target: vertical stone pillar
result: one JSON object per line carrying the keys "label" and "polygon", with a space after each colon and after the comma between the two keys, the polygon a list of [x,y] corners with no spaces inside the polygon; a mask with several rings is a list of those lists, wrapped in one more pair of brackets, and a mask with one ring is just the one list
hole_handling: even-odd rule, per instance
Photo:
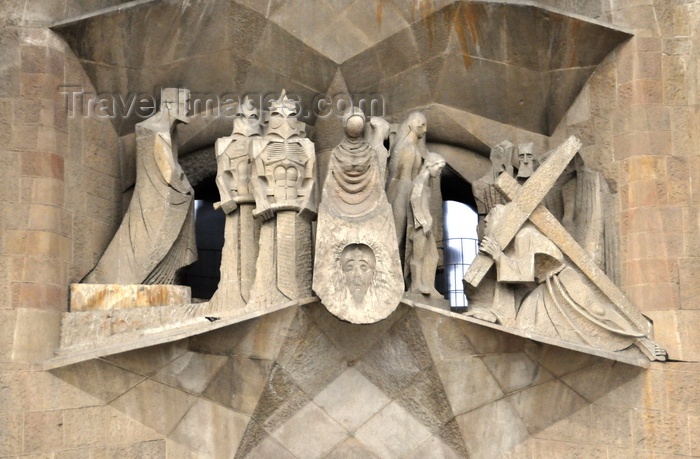
{"label": "vertical stone pillar", "polygon": [[672,359],[700,359],[697,330],[700,325],[700,290],[696,275],[700,267],[700,145],[700,100],[697,96],[700,82],[697,78],[700,50],[692,45],[700,33],[700,21],[691,4],[675,2],[657,2],[647,5],[632,5],[627,2],[611,1],[609,14],[615,24],[632,29],[636,36],[617,50],[614,79],[613,139],[614,158],[618,171],[622,287],[633,302],[654,321],[656,339],[667,348]]}

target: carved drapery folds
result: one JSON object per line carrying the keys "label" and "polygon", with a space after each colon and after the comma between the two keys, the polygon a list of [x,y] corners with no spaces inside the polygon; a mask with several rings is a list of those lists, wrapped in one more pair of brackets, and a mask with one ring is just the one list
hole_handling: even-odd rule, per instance
{"label": "carved drapery folds", "polygon": [[372,323],[385,318],[398,306],[404,291],[393,214],[384,190],[384,171],[386,167],[386,151],[383,147],[382,120],[369,121],[380,130],[372,146],[363,136],[365,132],[365,116],[359,108],[348,112],[344,118],[345,138],[331,153],[328,171],[324,185],[319,209],[313,283],[314,289],[326,307],[336,316],[353,323]]}
{"label": "carved drapery folds", "polygon": [[[374,116],[369,121],[357,107],[344,115],[345,139],[332,150],[318,209],[315,249],[312,253],[312,222],[316,217],[316,157],[313,143],[305,137],[305,126],[296,116],[300,107],[284,93],[269,106],[269,114],[261,113],[247,100],[238,107],[231,135],[217,140],[215,147],[220,200],[215,206],[226,214],[220,285],[211,303],[217,311],[263,310],[318,295],[327,309],[341,319],[357,324],[378,322],[391,314],[401,302],[447,308],[446,302],[434,287],[438,258],[436,240],[440,239],[430,203],[446,160],[426,148],[427,121],[422,113],[413,111],[399,127]],[[464,278],[468,295],[488,284],[494,295],[488,306],[476,300],[466,317],[500,325],[503,329],[579,349],[623,354],[638,348],[649,360],[663,360],[666,352],[651,340],[651,323],[626,298],[604,272],[602,198],[605,185],[598,174],[585,167],[578,153],[581,143],[573,137],[538,159],[532,144],[499,143],[491,151],[491,169],[472,185],[480,220],[481,249]],[[146,260],[153,265],[125,283],[144,283],[156,278],[171,282],[191,249],[192,190],[178,165],[174,126],[177,120],[166,102],[163,113],[137,126],[139,176],[132,206],[103,259],[117,255],[120,260],[109,265],[140,267],[134,260]],[[139,243],[118,249],[126,235],[155,228],[170,237],[158,236],[145,253]],[[100,263],[88,278],[104,273]],[[388,150],[383,142],[393,139]]]}
{"label": "carved drapery folds", "polygon": [[532,149],[520,148],[518,180],[507,172],[500,173],[494,185],[508,204],[492,206],[486,219],[485,234],[480,245],[480,251],[464,278],[465,290],[475,289],[479,286],[493,264],[496,268],[496,280],[493,304],[487,308],[472,308],[468,314],[474,317],[560,341],[616,352],[626,350],[635,345],[651,360],[665,360],[666,352],[651,340],[652,323],[636,309],[567,230],[544,205],[545,198],[570,163],[582,143],[572,137],[547,155],[547,159],[539,168],[533,167]]}
{"label": "carved drapery folds", "polygon": [[194,192],[178,162],[176,125],[181,122],[188,122],[187,110],[189,90],[169,88],[162,91],[160,111],[152,117],[136,125],[136,183],[130,204],[119,228],[97,265],[82,282],[94,284],[173,284],[178,270],[194,262],[197,258],[194,228]]}

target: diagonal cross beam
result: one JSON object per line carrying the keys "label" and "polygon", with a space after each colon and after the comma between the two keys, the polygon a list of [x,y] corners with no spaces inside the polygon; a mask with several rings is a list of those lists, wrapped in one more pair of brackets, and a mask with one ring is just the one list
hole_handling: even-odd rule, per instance
{"label": "diagonal cross beam", "polygon": [[[501,247],[505,248],[515,236],[517,232],[528,219],[531,214],[545,197],[561,174],[582,145],[580,140],[574,136],[570,136],[567,140],[553,151],[545,162],[540,166],[511,199],[511,203],[507,204],[501,219],[497,222],[493,222],[494,226],[493,236],[495,240]],[[493,259],[479,252],[464,277],[463,283],[477,287],[493,264]]]}
{"label": "diagonal cross beam", "polygon": [[[643,316],[630,302],[626,297],[563,226],[541,203],[529,216],[529,220],[567,256],[581,271],[623,314],[644,335],[648,335],[650,331],[650,323]],[[496,187],[506,200],[511,201],[519,196],[519,191],[523,189],[514,178],[506,174],[501,174],[496,183]]]}

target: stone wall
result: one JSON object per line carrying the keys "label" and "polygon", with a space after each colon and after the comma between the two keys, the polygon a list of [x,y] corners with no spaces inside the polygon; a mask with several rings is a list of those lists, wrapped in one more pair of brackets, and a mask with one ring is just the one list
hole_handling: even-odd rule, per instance
{"label": "stone wall", "polygon": [[605,9],[604,19],[633,31],[635,36],[617,49],[595,73],[552,139],[556,143],[570,133],[578,134],[584,142],[583,156],[589,165],[605,173],[610,185],[619,195],[619,205],[611,217],[619,221],[622,287],[633,303],[654,320],[657,339],[667,347],[672,359],[700,361],[700,347],[696,331],[700,323],[700,293],[697,275],[700,265],[700,155],[700,3],[691,1],[613,1]]}
{"label": "stone wall", "polygon": [[[251,406],[235,406],[218,377],[231,382],[240,397],[258,399],[261,367],[291,374],[291,379],[304,395],[277,400],[282,417],[290,400],[313,399],[313,406],[292,412],[312,416],[325,404],[318,397],[324,388],[326,400],[360,386],[332,385],[335,376],[365,378],[385,393],[387,403],[426,438],[409,452],[421,458],[440,450],[447,457],[466,451],[472,457],[544,458],[549,457],[633,458],[642,457],[700,457],[700,363],[656,363],[644,371],[467,325],[461,330],[431,329],[431,316],[411,317],[423,330],[383,330],[387,337],[361,355],[335,359],[343,372],[318,374],[329,353],[357,348],[362,340],[317,322],[302,334],[278,330],[275,317],[223,330],[228,331],[45,372],[23,362],[50,354],[57,339],[57,315],[67,307],[67,285],[82,278],[97,260],[119,223],[129,160],[120,156],[119,140],[110,122],[70,115],[57,85],[74,83],[94,92],[77,59],[62,41],[46,27],[51,21],[123,2],[104,0],[7,0],[0,3],[0,138],[2,186],[2,257],[0,261],[0,457],[53,458],[202,457],[231,453],[248,434],[250,450],[288,458],[301,424],[285,423],[250,433],[245,422],[263,419]],[[550,1],[544,4],[630,28],[636,35],[605,59],[549,142],[552,146],[573,132],[584,140],[583,156],[589,166],[602,172],[619,198],[612,220],[619,221],[622,286],[635,304],[654,319],[658,339],[676,359],[700,362],[700,291],[695,276],[700,267],[700,6],[697,1],[670,0]],[[390,355],[401,355],[405,342],[424,351],[419,369],[426,378],[405,385],[427,397],[405,398],[382,377],[397,369],[379,365]],[[448,400],[450,410],[441,421],[460,434],[464,447],[454,446],[421,407]],[[343,430],[335,454],[372,447],[372,438],[356,440]],[[269,350],[286,335],[304,361]],[[397,0],[391,8],[412,8],[415,2]],[[230,368],[248,368],[227,377]],[[507,126],[487,127],[502,134]]]}

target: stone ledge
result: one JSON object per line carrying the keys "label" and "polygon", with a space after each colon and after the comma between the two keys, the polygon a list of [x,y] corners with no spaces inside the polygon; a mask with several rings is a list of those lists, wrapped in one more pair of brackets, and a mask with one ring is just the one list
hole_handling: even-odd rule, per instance
{"label": "stone ledge", "polygon": [[420,308],[450,317],[468,322],[532,340],[538,342],[604,358],[639,367],[648,368],[650,365],[650,360],[634,347],[625,350],[621,352],[614,352],[606,351],[578,344],[570,343],[535,334],[525,331],[499,325],[477,319],[448,311],[428,305],[404,299],[402,303],[412,307]]}
{"label": "stone ledge", "polygon": [[114,284],[70,284],[70,312],[134,308],[156,306],[163,306],[182,305],[191,303],[191,291],[190,287],[178,285],[136,285]]}
{"label": "stone ledge", "polygon": [[[90,341],[68,346],[62,346],[55,357],[46,360],[39,366],[43,370],[48,370],[106,356],[175,341],[211,331],[291,307],[315,303],[319,301],[315,296],[305,299],[280,304],[272,307],[235,314],[230,311],[217,310],[210,307],[209,303],[205,303],[186,305],[190,315],[188,320],[173,321],[172,325],[165,325],[109,335]],[[103,311],[103,321],[112,321],[110,311]],[[130,311],[138,311],[144,309],[151,311],[157,308],[139,308]],[[64,320],[72,314],[86,314],[84,313],[65,313]],[[93,318],[93,323],[99,325],[97,318]],[[70,331],[64,328],[61,335]],[[182,310],[182,305],[176,307]],[[163,307],[172,310],[172,307]]]}

